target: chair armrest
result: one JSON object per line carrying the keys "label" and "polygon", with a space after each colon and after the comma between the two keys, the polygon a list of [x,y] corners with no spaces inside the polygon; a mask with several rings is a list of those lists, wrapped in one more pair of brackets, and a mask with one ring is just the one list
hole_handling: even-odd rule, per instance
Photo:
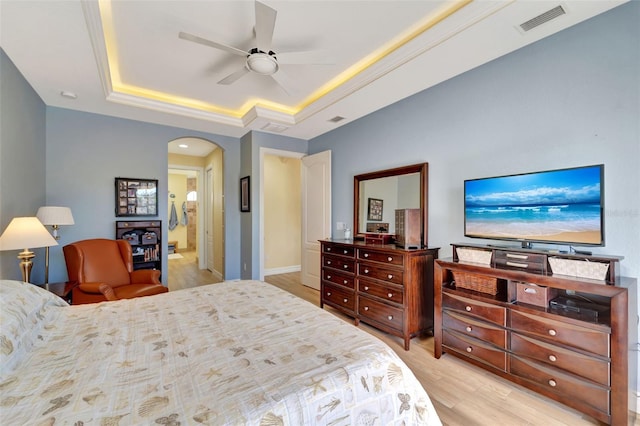
{"label": "chair armrest", "polygon": [[133,271],[130,275],[131,284],[161,284],[159,279],[161,274],[159,270],[141,269]]}
{"label": "chair armrest", "polygon": [[107,285],[101,282],[86,282],[84,283],[80,283],[78,286],[79,289],[86,293],[95,294],[101,294],[100,287],[102,285]]}
{"label": "chair armrest", "polygon": [[119,299],[116,295],[112,287],[107,284],[102,283],[104,284],[100,284],[99,289],[101,293],[105,296],[108,301],[112,301],[119,300]]}

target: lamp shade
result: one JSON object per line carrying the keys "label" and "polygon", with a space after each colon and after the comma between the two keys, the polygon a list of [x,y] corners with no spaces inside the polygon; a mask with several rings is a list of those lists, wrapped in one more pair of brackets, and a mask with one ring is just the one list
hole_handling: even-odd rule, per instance
{"label": "lamp shade", "polygon": [[70,208],[66,207],[47,206],[39,207],[37,214],[37,218],[45,225],[74,225],[74,220]]}
{"label": "lamp shade", "polygon": [[44,247],[54,246],[58,244],[37,217],[17,217],[13,219],[0,237],[0,251]]}

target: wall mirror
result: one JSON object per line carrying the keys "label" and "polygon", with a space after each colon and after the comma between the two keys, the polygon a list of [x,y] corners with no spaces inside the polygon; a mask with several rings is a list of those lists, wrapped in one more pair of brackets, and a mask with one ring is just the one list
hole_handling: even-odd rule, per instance
{"label": "wall mirror", "polygon": [[354,210],[353,227],[355,235],[361,237],[366,233],[379,232],[395,234],[395,209],[420,208],[422,245],[427,245],[428,213],[427,207],[428,197],[428,162],[413,165],[378,171],[354,176]]}

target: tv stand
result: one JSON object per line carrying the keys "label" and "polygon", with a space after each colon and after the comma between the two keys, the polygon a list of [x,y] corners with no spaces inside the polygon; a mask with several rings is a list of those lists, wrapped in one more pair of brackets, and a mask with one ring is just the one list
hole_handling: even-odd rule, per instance
{"label": "tv stand", "polygon": [[[627,277],[617,277],[615,284],[601,281],[503,268],[449,259],[435,260],[434,283],[434,357],[439,358],[445,353],[459,358],[515,383],[580,411],[600,421],[613,425],[626,425],[628,420],[629,376],[633,376],[637,363],[637,353],[630,349],[638,340],[629,341],[628,336],[637,336],[637,316],[636,279]],[[560,296],[568,298],[573,293],[592,301],[594,306],[603,309],[601,314],[593,318],[549,306],[549,299]],[[478,282],[490,283],[498,290],[495,294],[477,286],[478,291],[468,289]]]}

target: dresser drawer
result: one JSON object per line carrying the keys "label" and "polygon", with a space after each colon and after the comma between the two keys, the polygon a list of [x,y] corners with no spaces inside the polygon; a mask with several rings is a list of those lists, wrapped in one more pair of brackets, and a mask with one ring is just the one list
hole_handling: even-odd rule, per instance
{"label": "dresser drawer", "polygon": [[403,331],[403,310],[372,299],[365,296],[359,295],[358,298],[358,312],[362,320],[366,322],[366,318],[368,318],[388,326],[399,331]]}
{"label": "dresser drawer", "polygon": [[378,267],[378,266],[366,263],[358,263],[358,275],[375,279],[381,280],[400,285],[403,285],[403,277],[404,275],[402,270],[387,268]]}
{"label": "dresser drawer", "polygon": [[326,267],[348,272],[353,273],[355,270],[355,259],[350,259],[342,258],[337,256],[323,255],[323,266]]}
{"label": "dresser drawer", "polygon": [[543,254],[528,253],[520,252],[513,252],[497,250],[494,255],[495,268],[508,269],[521,270],[533,273],[545,273],[547,269],[547,256]]}
{"label": "dresser drawer", "polygon": [[403,305],[403,288],[390,285],[385,285],[360,279],[358,282],[358,290],[359,292],[374,296],[399,304]]}
{"label": "dresser drawer", "polygon": [[355,250],[354,247],[341,246],[333,245],[328,245],[324,244],[323,247],[323,253],[342,255],[340,256],[354,257]]}
{"label": "dresser drawer", "polygon": [[501,370],[506,371],[507,353],[502,349],[494,347],[489,344],[466,335],[445,329],[443,332],[443,345],[459,352],[493,366]]}
{"label": "dresser drawer", "polygon": [[322,268],[322,276],[323,280],[329,281],[333,283],[353,289],[355,286],[354,282],[355,282],[353,275],[343,274],[328,268]]}
{"label": "dresser drawer", "polygon": [[587,351],[605,357],[609,357],[610,349],[610,339],[609,334],[567,323],[512,310],[511,315],[511,328],[515,331],[521,331],[527,334],[532,334],[543,338],[548,341],[567,345]]}
{"label": "dresser drawer", "polygon": [[506,349],[507,331],[503,328],[498,327],[485,322],[477,321],[468,316],[447,310],[443,310],[443,327],[446,329],[452,329],[490,343],[501,348]]}
{"label": "dresser drawer", "polygon": [[608,389],[586,381],[581,380],[574,376],[570,375],[536,362],[523,359],[517,356],[511,355],[510,364],[511,373],[522,378],[526,379],[543,387],[550,391],[559,395],[567,396],[575,402],[579,402],[607,414],[610,412],[610,393]]}
{"label": "dresser drawer", "polygon": [[360,248],[362,249],[358,249],[358,257],[359,259],[377,262],[399,266],[403,266],[404,260],[404,256],[400,254],[394,253],[385,253],[364,249]]}
{"label": "dresser drawer", "polygon": [[506,308],[489,304],[459,296],[446,293],[443,293],[443,299],[442,304],[445,309],[447,308],[463,312],[481,319],[492,322],[501,326],[506,326]]}
{"label": "dresser drawer", "polygon": [[323,302],[328,304],[337,305],[347,309],[351,311],[355,311],[355,292],[346,288],[339,286],[323,283],[322,294]]}
{"label": "dresser drawer", "polygon": [[511,351],[515,354],[534,359],[575,374],[606,386],[610,386],[610,375],[609,362],[605,360],[590,356],[581,354],[550,344],[545,343],[516,333],[511,333]]}

